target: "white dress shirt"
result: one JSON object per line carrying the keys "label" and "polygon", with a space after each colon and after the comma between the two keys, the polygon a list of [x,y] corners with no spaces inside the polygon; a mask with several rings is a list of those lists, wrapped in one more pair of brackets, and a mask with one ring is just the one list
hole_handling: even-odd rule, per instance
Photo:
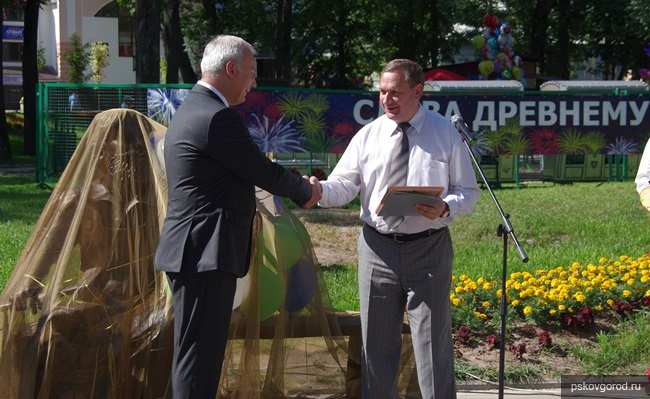
{"label": "white dress shirt", "polygon": [[645,148],[644,152],[641,158],[637,173],[635,180],[637,192],[640,194],[644,189],[650,186],[650,140]]}
{"label": "white dress shirt", "polygon": [[204,81],[200,80],[196,83],[209,89],[219,97],[222,101],[226,107],[229,107],[229,104],[227,100],[220,91],[219,91],[211,85]]}
{"label": "white dress shirt", "polygon": [[440,197],[449,204],[450,216],[445,218],[428,219],[423,216],[405,216],[404,221],[392,230],[386,224],[383,217],[377,215],[375,211],[386,191],[390,164],[393,150],[399,137],[396,131],[397,123],[389,119],[384,115],[362,128],[353,138],[327,180],[321,182],[323,193],[319,206],[330,207],[345,205],[360,194],[361,210],[360,219],[382,233],[414,234],[429,229],[438,229],[452,224],[455,216],[466,214],[472,212],[481,195],[468,151],[459,133],[449,121],[439,114],[425,109],[421,106],[410,121],[411,126],[407,133],[409,141],[410,153],[407,182],[407,186],[443,186],[444,190]]}

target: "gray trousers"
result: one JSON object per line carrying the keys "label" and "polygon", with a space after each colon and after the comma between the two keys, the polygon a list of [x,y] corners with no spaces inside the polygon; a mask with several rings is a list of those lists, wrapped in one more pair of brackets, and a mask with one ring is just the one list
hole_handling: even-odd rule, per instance
{"label": "gray trousers", "polygon": [[398,242],[377,232],[369,226],[365,225],[358,240],[360,308],[362,333],[362,399],[398,399],[397,377],[402,343],[401,332],[405,309],[407,314],[413,342],[419,386],[424,399],[455,399],[456,394],[451,316],[450,294],[453,254],[450,232],[447,228],[440,229],[431,236],[408,242]]}

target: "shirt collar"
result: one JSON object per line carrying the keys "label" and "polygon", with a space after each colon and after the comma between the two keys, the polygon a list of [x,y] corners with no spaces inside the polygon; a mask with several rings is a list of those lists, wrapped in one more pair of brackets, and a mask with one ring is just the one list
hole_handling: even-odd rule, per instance
{"label": "shirt collar", "polygon": [[207,82],[199,80],[197,84],[201,85],[209,89],[219,97],[228,108],[229,104],[225,97],[215,88]]}
{"label": "shirt collar", "polygon": [[[424,122],[425,114],[425,110],[422,106],[421,104],[420,104],[416,113],[408,122],[409,122],[411,126],[415,129],[415,133],[419,133],[421,129]],[[396,122],[396,126],[398,125]]]}

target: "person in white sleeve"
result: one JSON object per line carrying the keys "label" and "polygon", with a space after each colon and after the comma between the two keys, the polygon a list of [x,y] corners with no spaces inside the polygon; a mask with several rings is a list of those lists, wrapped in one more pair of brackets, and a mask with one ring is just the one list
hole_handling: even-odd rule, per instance
{"label": "person in white sleeve", "polygon": [[646,210],[650,211],[650,140],[646,146],[639,165],[635,181],[636,185],[636,189],[639,194],[641,202],[646,209]]}

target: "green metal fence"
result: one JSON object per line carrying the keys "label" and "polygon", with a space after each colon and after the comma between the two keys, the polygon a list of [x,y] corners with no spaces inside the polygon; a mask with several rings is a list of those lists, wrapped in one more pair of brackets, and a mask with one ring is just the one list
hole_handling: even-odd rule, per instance
{"label": "green metal fence", "polygon": [[[193,85],[113,85],[40,83],[39,88],[39,99],[37,113],[42,116],[39,120],[37,135],[37,146],[36,175],[37,183],[42,185],[48,182],[55,182],[66,167],[70,158],[95,115],[106,110],[127,106],[146,115],[148,111],[147,93],[149,88],[182,88],[189,89]],[[73,103],[70,97],[74,92],[78,98]]]}

